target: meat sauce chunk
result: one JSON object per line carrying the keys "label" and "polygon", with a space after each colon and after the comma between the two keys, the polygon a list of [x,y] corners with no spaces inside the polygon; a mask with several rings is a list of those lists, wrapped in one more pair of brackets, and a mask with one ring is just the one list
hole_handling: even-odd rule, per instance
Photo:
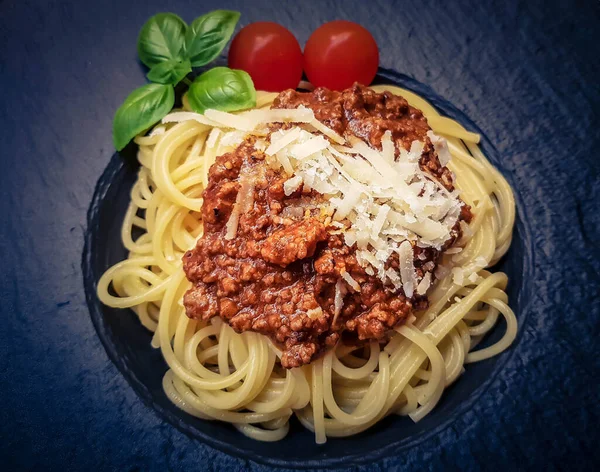
{"label": "meat sauce chunk", "polygon": [[267,237],[262,246],[261,253],[262,258],[266,261],[284,267],[297,260],[313,256],[318,242],[326,240],[328,235],[325,225],[320,221],[314,218],[307,218],[283,227],[273,232]]}

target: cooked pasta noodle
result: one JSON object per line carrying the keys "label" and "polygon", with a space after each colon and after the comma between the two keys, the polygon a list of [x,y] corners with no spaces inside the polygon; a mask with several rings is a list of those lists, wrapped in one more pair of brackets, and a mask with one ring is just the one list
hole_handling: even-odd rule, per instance
{"label": "cooked pasta noodle", "polygon": [[[484,270],[497,262],[510,247],[515,211],[512,190],[500,173],[490,164],[478,146],[479,136],[464,129],[458,122],[440,115],[427,101],[412,92],[392,86],[374,86],[375,91],[387,91],[404,96],[411,105],[422,110],[434,132],[447,139],[452,158],[448,166],[455,176],[462,200],[472,207],[474,217],[458,243],[463,251],[444,254],[441,265],[453,268],[451,273],[434,284],[428,292],[429,308],[395,330],[396,334],[384,345],[373,341],[360,347],[341,344],[310,364],[287,371],[279,363],[281,352],[268,338],[253,332],[237,333],[217,316],[208,322],[187,318],[181,297],[190,286],[182,269],[182,256],[202,234],[203,228],[199,212],[210,166],[217,156],[232,150],[241,139],[240,132],[191,120],[157,125],[149,135],[138,137],[140,170],[122,228],[121,238],[129,257],[106,271],[97,284],[98,297],[108,306],[133,309],[145,327],[154,332],[152,346],[160,348],[169,368],[163,379],[164,392],[174,404],[191,415],[204,419],[229,422],[245,435],[264,441],[278,441],[288,433],[290,417],[296,416],[304,426],[314,432],[318,444],[330,437],[348,436],[367,429],[389,414],[403,415],[417,422],[434,408],[445,388],[460,376],[466,364],[496,356],[510,345],[517,333],[517,321],[506,296],[507,275]],[[483,337],[493,329],[501,316],[507,326],[503,337],[490,347],[475,349]],[[258,92],[257,107],[269,107],[276,94]],[[465,277],[453,276],[458,268]]]}

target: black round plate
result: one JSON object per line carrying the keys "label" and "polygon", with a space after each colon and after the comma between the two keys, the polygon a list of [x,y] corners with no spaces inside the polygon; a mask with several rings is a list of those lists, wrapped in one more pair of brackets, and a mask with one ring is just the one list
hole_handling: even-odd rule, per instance
{"label": "black round plate", "polygon": [[[130,191],[137,175],[134,147],[123,155],[115,154],[98,183],[88,215],[88,227],[83,259],[86,295],[93,322],[110,357],[145,403],[155,409],[169,422],[183,431],[226,452],[268,464],[299,467],[366,462],[375,460],[390,451],[398,452],[449,425],[468,409],[480,409],[486,405],[478,405],[477,399],[502,368],[505,362],[516,350],[519,338],[509,350],[497,357],[467,366],[466,371],[444,394],[441,401],[434,411],[419,423],[414,423],[406,417],[390,416],[373,428],[356,436],[338,439],[329,439],[325,446],[315,444],[313,434],[294,421],[288,436],[276,445],[255,441],[244,436],[228,424],[200,420],[176,408],[167,398],[162,389],[162,378],[167,368],[160,352],[150,346],[151,335],[140,323],[132,310],[119,310],[102,305],[96,297],[96,283],[103,272],[113,264],[128,256],[121,242],[119,230],[130,199]],[[527,301],[531,299],[531,282],[535,276],[530,230],[519,211],[512,246],[496,269],[505,271],[509,277],[508,293],[512,307],[517,314],[520,332],[526,328]],[[517,206],[521,207],[518,189],[514,185],[510,173],[503,169],[501,157],[479,128],[466,116],[427,87],[403,75],[386,70],[380,70],[375,82],[396,85],[409,89],[426,98],[445,115],[457,120],[470,130],[482,134],[481,147],[492,163],[504,173],[515,189]],[[498,339],[504,331],[504,323],[499,323],[487,342]]]}

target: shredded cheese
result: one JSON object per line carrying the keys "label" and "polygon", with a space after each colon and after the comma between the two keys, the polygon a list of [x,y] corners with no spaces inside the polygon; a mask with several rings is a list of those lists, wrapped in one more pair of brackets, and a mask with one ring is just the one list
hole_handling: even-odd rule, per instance
{"label": "shredded cheese", "polygon": [[277,158],[280,164],[281,164],[285,171],[288,175],[292,175],[294,173],[294,169],[286,153],[282,150],[280,150],[276,155]]}
{"label": "shredded cheese", "polygon": [[304,159],[327,148],[329,144],[327,140],[321,136],[310,137],[307,141],[290,147],[289,152],[295,159],[300,160]]}
{"label": "shredded cheese", "polygon": [[438,160],[442,166],[446,166],[450,160],[451,157],[447,142],[446,140],[438,136],[432,131],[428,131],[427,135],[430,139],[438,156]]}
{"label": "shredded cheese", "polygon": [[396,170],[392,165],[392,163],[385,160],[379,152],[371,148],[363,141],[357,138],[351,139],[351,141],[355,150],[369,162],[382,177],[381,181],[387,183],[387,181],[391,181],[395,178],[401,181]]}
{"label": "shredded cheese", "polygon": [[302,177],[300,176],[295,176],[285,182],[283,188],[284,186],[284,195],[289,196],[297,190],[302,184]]}
{"label": "shredded cheese", "polygon": [[318,131],[329,138],[334,142],[342,146],[346,142],[344,138],[336,132],[322,123],[318,119],[314,119],[310,122],[310,126],[311,126]]}
{"label": "shredded cheese", "polygon": [[386,161],[390,163],[394,162],[395,158],[395,147],[392,138],[391,131],[387,130],[382,137],[382,154]]}
{"label": "shredded cheese", "polygon": [[417,294],[421,295],[425,295],[431,284],[431,272],[427,272],[423,277],[419,284],[418,285],[416,290]]}
{"label": "shredded cheese", "polygon": [[464,273],[462,269],[458,267],[454,267],[451,271],[451,272],[453,276],[453,282],[461,287],[464,283]]}
{"label": "shredded cheese", "polygon": [[343,270],[341,273],[342,278],[346,281],[351,288],[357,292],[361,292],[361,288],[357,281],[351,277],[351,276],[347,271]]}
{"label": "shredded cheese", "polygon": [[163,123],[176,123],[193,120],[201,124],[213,127],[219,127],[219,123],[211,120],[207,116],[193,112],[173,112],[166,115],[161,121]]}
{"label": "shredded cheese", "polygon": [[337,320],[337,319],[341,312],[343,307],[343,299],[347,292],[346,288],[343,283],[342,279],[338,279],[335,286],[334,307],[334,317],[331,326],[334,326]]}
{"label": "shredded cheese", "polygon": [[246,133],[238,130],[229,130],[231,131],[222,132],[222,136],[219,140],[219,145],[225,148],[234,148],[243,142],[246,136]]}
{"label": "shredded cheese", "polygon": [[[462,203],[456,191],[450,192],[431,175],[418,167],[426,143],[414,141],[408,150],[396,145],[390,131],[383,133],[380,150],[373,148],[366,142],[356,137],[345,138],[316,119],[312,110],[301,106],[295,109],[253,110],[237,113],[207,110],[204,115],[190,112],[174,112],[163,118],[163,123],[193,120],[215,128],[207,140],[206,147],[220,150],[230,142],[239,142],[250,132],[258,136],[269,134],[265,124],[276,122],[292,123],[291,128],[274,131],[256,147],[265,152],[267,164],[274,169],[282,169],[289,176],[283,185],[285,195],[289,196],[301,189],[304,193],[313,190],[323,195],[327,201],[321,210],[327,209],[327,224],[344,238],[344,243],[357,249],[357,260],[369,275],[377,276],[382,282],[403,290],[408,299],[415,294],[424,295],[431,286],[435,264],[431,261],[421,266],[425,273],[420,280],[415,271],[413,246],[441,250],[452,236],[452,230],[459,220]],[[235,237],[241,216],[251,208],[256,177],[242,171],[239,178],[240,188],[230,217],[226,225],[226,240]],[[344,283],[353,290],[360,291],[360,284],[344,271],[336,286],[334,321],[339,314],[346,289]],[[429,130],[428,134],[441,165],[446,166],[451,158],[446,140]],[[463,274],[453,270],[452,274],[456,283],[475,280],[470,271]],[[393,253],[399,254],[399,269],[386,267],[386,263]],[[434,271],[437,279],[444,278],[451,270],[440,266]],[[461,221],[463,241],[473,235],[467,224]],[[484,260],[472,263],[474,273],[488,263]],[[459,247],[447,250],[447,254],[458,254],[463,250]],[[291,216],[301,217],[302,208],[298,208]],[[419,254],[419,260],[427,260],[426,254]]]}
{"label": "shredded cheese", "polygon": [[336,198],[332,199],[331,202],[335,207],[336,211],[334,218],[337,221],[344,219],[348,214],[355,206],[358,202],[361,196],[361,192],[357,189],[353,188],[348,188],[343,198],[342,199]]}
{"label": "shredded cheese", "polygon": [[406,297],[411,298],[416,287],[416,276],[414,264],[414,255],[412,247],[409,241],[403,241],[398,250],[400,266],[400,271],[403,289]]}
{"label": "shredded cheese", "polygon": [[247,115],[230,113],[217,110],[210,109],[205,111],[204,116],[224,127],[238,129],[244,131],[252,131],[258,123],[254,123]]}
{"label": "shredded cheese", "polygon": [[310,108],[300,107],[295,109],[280,109],[258,110],[260,113],[257,125],[266,123],[279,122],[308,123],[312,123],[315,119],[313,111]]}
{"label": "shredded cheese", "polygon": [[277,154],[281,150],[298,139],[301,134],[301,129],[296,127],[291,130],[286,132],[280,131],[276,132],[271,135],[271,143],[267,149],[264,153],[270,156]]}
{"label": "shredded cheese", "polygon": [[236,238],[240,216],[246,213],[251,209],[254,202],[254,198],[255,176],[249,172],[244,172],[243,168],[239,178],[240,186],[230,217],[226,224],[226,230],[225,239],[230,240]]}
{"label": "shredded cheese", "polygon": [[378,238],[381,231],[387,219],[387,217],[391,209],[387,204],[385,204],[379,207],[377,215],[372,225],[371,234],[373,238]]}

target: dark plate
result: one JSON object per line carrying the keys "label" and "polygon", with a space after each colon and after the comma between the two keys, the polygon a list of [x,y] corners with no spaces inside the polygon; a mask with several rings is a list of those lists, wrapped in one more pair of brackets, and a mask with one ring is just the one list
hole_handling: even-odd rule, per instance
{"label": "dark plate", "polygon": [[[111,266],[127,257],[127,252],[120,240],[120,227],[130,199],[130,190],[136,178],[138,167],[135,162],[135,149],[131,148],[131,152],[114,155],[99,181],[89,210],[83,261],[86,296],[94,324],[110,357],[147,405],[155,409],[169,422],[183,431],[226,452],[268,464],[299,467],[370,462],[380,458],[391,450],[397,452],[448,426],[468,409],[478,410],[477,400],[513,353],[518,350],[519,336],[512,349],[494,358],[468,366],[464,375],[444,394],[443,399],[433,412],[419,423],[414,423],[407,418],[389,417],[375,427],[359,435],[341,439],[329,439],[326,447],[315,444],[314,435],[295,421],[289,435],[274,448],[272,444],[254,441],[242,435],[230,425],[200,420],[176,408],[168,399],[162,390],[162,378],[167,368],[160,352],[150,346],[151,334],[140,324],[133,311],[114,309],[101,304],[96,295],[96,284],[103,272]],[[496,268],[506,272],[510,280],[508,292],[512,307],[518,315],[520,331],[526,329],[528,306],[535,274],[529,220],[521,217],[522,202],[510,174],[503,169],[501,157],[481,130],[461,112],[437,95],[429,88],[405,76],[390,71],[380,70],[375,82],[396,85],[409,89],[428,99],[443,114],[460,122],[468,129],[482,134],[481,147],[491,161],[505,174],[516,191],[518,215],[511,249]],[[498,340],[506,327],[500,322],[487,342]]]}
{"label": "dark plate", "polygon": [[[4,0],[0,2],[0,262],[0,358],[3,362],[0,372],[0,458],[7,469],[74,470],[263,469],[265,462],[289,467],[361,464],[368,469],[593,469],[598,460],[600,337],[600,228],[599,91],[600,15],[595,2],[423,2],[361,1],[289,2],[233,0],[229,2],[176,0],[81,2],[66,0],[49,2]],[[118,229],[136,167],[114,155],[110,134],[112,113],[127,94],[144,82],[144,71],[135,60],[135,37],[147,17],[169,8],[188,20],[219,6],[242,10],[242,24],[267,19],[287,25],[303,44],[316,26],[334,18],[346,18],[366,24],[379,42],[382,65],[412,77],[382,71],[383,79],[423,92],[445,113],[484,135],[486,152],[514,186],[518,199],[519,220],[514,245],[500,267],[510,274],[509,293],[521,327],[514,347],[500,357],[467,368],[467,373],[446,393],[436,410],[417,426],[402,418],[391,418],[362,435],[316,447],[310,434],[295,426],[287,440],[273,445],[249,441],[226,425],[192,420],[167,403],[159,384],[164,368],[160,353],[149,348],[149,336],[128,311],[108,311],[89,296],[100,271],[125,255],[118,241]],[[87,306],[80,263],[86,236],[86,284],[91,311]]]}

